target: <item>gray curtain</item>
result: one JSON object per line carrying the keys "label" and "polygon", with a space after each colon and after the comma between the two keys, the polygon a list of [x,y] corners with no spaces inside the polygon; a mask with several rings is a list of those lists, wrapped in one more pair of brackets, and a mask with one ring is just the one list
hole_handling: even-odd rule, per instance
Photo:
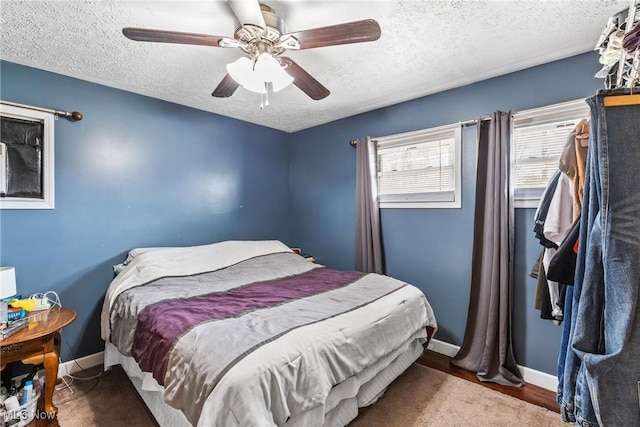
{"label": "gray curtain", "polygon": [[479,380],[520,387],[523,382],[516,363],[512,348],[513,255],[514,248],[513,197],[509,182],[509,155],[510,113],[497,112],[492,114],[490,121],[478,121],[478,156],[471,284],[471,293],[466,328],[461,349],[452,360],[452,364],[476,373]]}
{"label": "gray curtain", "polygon": [[376,153],[376,144],[370,137],[364,137],[357,141],[356,146],[356,260],[355,269],[363,272],[384,274],[380,226],[379,204],[377,200]]}

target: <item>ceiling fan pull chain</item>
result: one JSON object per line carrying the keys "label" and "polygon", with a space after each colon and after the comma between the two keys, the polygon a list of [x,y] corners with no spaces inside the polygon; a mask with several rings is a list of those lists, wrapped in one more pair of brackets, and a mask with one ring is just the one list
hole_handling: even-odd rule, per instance
{"label": "ceiling fan pull chain", "polygon": [[269,106],[269,94],[271,83],[272,82],[264,82],[265,89],[265,93],[261,93],[261,102],[260,106],[261,110],[263,110],[267,107]]}
{"label": "ceiling fan pull chain", "polygon": [[266,93],[261,93],[261,98],[260,109],[263,110],[267,107],[269,106],[268,96],[268,92],[264,92]]}

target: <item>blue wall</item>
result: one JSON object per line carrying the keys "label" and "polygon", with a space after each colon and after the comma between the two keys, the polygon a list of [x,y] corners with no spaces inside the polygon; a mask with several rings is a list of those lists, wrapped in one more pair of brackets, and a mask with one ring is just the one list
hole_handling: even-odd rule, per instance
{"label": "blue wall", "polygon": [[[76,124],[63,120],[56,121],[56,210],[0,210],[0,265],[16,265],[20,291],[26,294],[48,290],[58,291],[64,304],[79,311],[79,319],[64,331],[63,359],[91,354],[102,349],[99,333],[99,315],[103,295],[112,276],[111,266],[121,261],[129,248],[141,246],[199,244],[227,239],[279,239],[313,254],[319,262],[339,269],[354,268],[355,180],[355,151],[347,141],[366,135],[379,136],[427,128],[475,118],[499,110],[521,110],[589,96],[603,84],[592,76],[600,67],[594,54],[589,53],[326,124],[293,135],[161,101],[1,61],[1,99],[22,103],[81,111],[86,117]],[[464,332],[469,294],[475,176],[475,126],[467,127],[463,131],[463,209],[386,209],[381,213],[388,274],[419,286],[432,302],[439,324],[438,339],[460,345]],[[526,275],[541,249],[531,232],[533,209],[516,210],[516,279],[514,341],[517,363],[553,374],[561,328],[541,319],[533,306],[535,282]]]}
{"label": "blue wall", "polygon": [[[595,53],[581,55],[392,106],[295,133],[291,138],[292,185],[292,241],[314,255],[322,264],[349,269],[354,267],[355,228],[355,151],[347,142],[365,135],[380,136],[416,130],[468,120],[499,110],[523,110],[590,96],[602,86],[602,81],[592,77],[600,67]],[[387,274],[417,285],[424,291],[433,306],[439,325],[438,339],[459,345],[463,338],[468,308],[475,182],[475,125],[463,130],[463,196],[461,209],[386,209],[382,211],[382,225]],[[516,263],[514,345],[518,363],[535,369],[554,374],[561,329],[547,320],[541,320],[533,305],[535,281],[526,275],[542,249],[531,233],[533,221],[533,209],[518,209],[516,213]]]}
{"label": "blue wall", "polygon": [[201,244],[228,239],[272,239],[289,240],[289,147],[285,133],[162,101],[6,62],[1,62],[1,95],[3,100],[58,109],[77,110],[84,114],[83,120],[75,123],[62,119],[55,121],[55,210],[0,210],[0,265],[16,266],[18,289],[24,295],[51,290],[59,294],[64,305],[78,311],[78,319],[63,331],[63,359],[91,354],[104,349],[99,334],[99,317],[103,296],[113,275],[111,265],[121,262],[129,248],[144,246]]}

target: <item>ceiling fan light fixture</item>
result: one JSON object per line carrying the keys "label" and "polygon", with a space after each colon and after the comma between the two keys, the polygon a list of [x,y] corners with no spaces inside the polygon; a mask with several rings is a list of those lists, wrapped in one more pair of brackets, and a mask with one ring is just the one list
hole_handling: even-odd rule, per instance
{"label": "ceiling fan light fixture", "polygon": [[266,93],[266,83],[271,83],[272,91],[276,92],[291,84],[294,79],[286,72],[275,58],[268,53],[262,53],[256,58],[255,62],[247,57],[242,57],[226,66],[228,74],[238,83],[248,90],[258,93]]}
{"label": "ceiling fan light fixture", "polygon": [[367,19],[339,24],[302,30],[289,33],[284,22],[269,5],[262,4],[257,0],[227,0],[239,25],[236,29],[232,38],[223,36],[143,28],[126,27],[122,29],[123,35],[131,40],[145,42],[169,43],[226,48],[239,48],[246,56],[226,65],[227,73],[210,95],[217,98],[228,98],[241,86],[248,90],[261,94],[264,101],[263,106],[268,105],[268,93],[279,91],[293,83],[303,92],[313,100],[325,99],[331,92],[290,58],[281,55],[288,50],[301,50],[356,43],[371,42],[379,39],[381,35],[380,25],[374,19]]}
{"label": "ceiling fan light fixture", "polygon": [[249,90],[260,93],[260,86],[262,86],[262,91],[264,91],[264,85],[257,81],[253,68],[253,63],[248,57],[242,57],[227,65],[226,68],[229,75],[238,83]]}
{"label": "ceiling fan light fixture", "polygon": [[294,79],[285,71],[278,61],[270,53],[262,53],[257,57],[254,67],[255,73],[259,75],[261,80],[265,82],[271,82],[273,87],[273,91],[276,92],[284,88],[292,83]]}

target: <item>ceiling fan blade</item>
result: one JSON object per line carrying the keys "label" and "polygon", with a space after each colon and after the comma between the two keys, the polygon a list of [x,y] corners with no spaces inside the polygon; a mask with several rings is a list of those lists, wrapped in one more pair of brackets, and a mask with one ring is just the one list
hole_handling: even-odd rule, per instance
{"label": "ceiling fan blade", "polygon": [[122,31],[125,37],[135,41],[171,43],[197,45],[219,47],[219,41],[226,37],[211,35],[171,31],[151,29],[125,27]]}
{"label": "ceiling fan blade", "polygon": [[241,25],[252,25],[265,30],[266,26],[259,2],[256,0],[228,0],[230,7]]}
{"label": "ceiling fan blade", "polygon": [[279,58],[289,65],[286,70],[294,79],[293,83],[306,94],[314,100],[319,100],[323,99],[329,95],[330,91],[296,63],[288,57]]}
{"label": "ceiling fan blade", "polygon": [[212,94],[213,97],[217,97],[222,98],[230,97],[236,90],[240,85],[227,73],[222,80],[214,90]]}
{"label": "ceiling fan blade", "polygon": [[300,45],[300,49],[306,49],[329,46],[374,41],[380,38],[381,32],[379,24],[373,18],[364,20],[306,30],[290,33],[282,36],[281,41],[291,37],[297,39]]}

